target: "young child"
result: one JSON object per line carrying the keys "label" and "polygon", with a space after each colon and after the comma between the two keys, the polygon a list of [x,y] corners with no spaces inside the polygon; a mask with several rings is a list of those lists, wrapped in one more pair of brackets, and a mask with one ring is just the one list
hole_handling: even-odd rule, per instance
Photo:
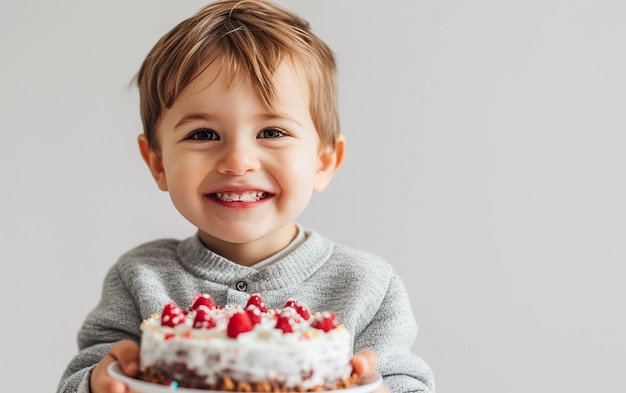
{"label": "young child", "polygon": [[324,190],[343,161],[345,142],[339,131],[336,95],[336,72],[333,54],[309,29],[308,24],[290,12],[266,1],[223,0],[210,4],[166,34],[147,56],[137,76],[144,133],[138,137],[140,151],[160,189],[168,192],[177,210],[198,229],[196,235],[184,240],[159,240],[140,246],[122,256],[106,275],[100,302],[87,317],[78,334],[79,352],[66,368],[57,392],[127,392],[126,385],[109,377],[105,368],[116,359],[126,374],[133,376],[138,373],[140,321],[159,311],[170,300],[184,305],[197,293],[207,293],[219,304],[244,304],[251,293],[260,293],[269,307],[280,308],[287,298],[296,298],[315,310],[332,310],[354,335],[354,367],[362,376],[375,370],[385,378],[380,391],[407,392],[434,392],[433,376],[428,366],[410,350],[417,331],[404,285],[388,264],[374,255],[335,244],[312,230],[304,229],[295,222],[314,193]]}

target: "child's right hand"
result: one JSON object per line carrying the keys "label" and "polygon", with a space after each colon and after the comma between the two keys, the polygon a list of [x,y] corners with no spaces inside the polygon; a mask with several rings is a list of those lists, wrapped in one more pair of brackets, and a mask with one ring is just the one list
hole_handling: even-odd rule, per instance
{"label": "child's right hand", "polygon": [[[369,349],[365,349],[356,353],[352,359],[352,364],[354,369],[359,375],[363,377],[373,373],[375,373],[376,367],[378,362],[378,358],[375,352]],[[391,393],[389,388],[386,385],[382,384],[380,386],[374,393]]]}
{"label": "child's right hand", "polygon": [[124,374],[132,377],[136,376],[139,370],[139,348],[138,344],[130,340],[121,340],[115,344],[96,366],[92,372],[90,378],[90,388],[92,393],[128,393],[133,392],[123,382],[116,380],[109,376],[107,369],[112,362],[117,361],[119,364]]}

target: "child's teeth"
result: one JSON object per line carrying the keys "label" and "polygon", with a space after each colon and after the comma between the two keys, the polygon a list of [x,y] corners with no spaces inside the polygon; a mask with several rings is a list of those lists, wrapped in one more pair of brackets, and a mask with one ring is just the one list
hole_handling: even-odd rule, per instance
{"label": "child's teeth", "polygon": [[219,199],[226,202],[240,201],[243,202],[254,202],[259,200],[263,198],[266,194],[265,192],[246,192],[242,193],[215,193],[215,196]]}

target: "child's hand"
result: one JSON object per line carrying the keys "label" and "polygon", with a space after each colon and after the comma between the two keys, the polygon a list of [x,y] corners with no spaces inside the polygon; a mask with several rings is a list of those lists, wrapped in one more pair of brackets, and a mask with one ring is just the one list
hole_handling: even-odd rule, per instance
{"label": "child's hand", "polygon": [[[376,367],[377,363],[377,356],[375,352],[369,349],[365,349],[355,354],[352,359],[352,364],[355,372],[363,377],[375,372]],[[390,393],[390,391],[386,385],[382,384],[374,393]]]}
{"label": "child's hand", "polygon": [[114,379],[109,376],[107,370],[108,366],[114,361],[118,362],[124,374],[130,376],[136,376],[139,370],[139,347],[134,341],[128,340],[121,340],[115,344],[97,365],[92,372],[90,379],[90,388],[92,393],[128,393],[133,392],[122,382]]}

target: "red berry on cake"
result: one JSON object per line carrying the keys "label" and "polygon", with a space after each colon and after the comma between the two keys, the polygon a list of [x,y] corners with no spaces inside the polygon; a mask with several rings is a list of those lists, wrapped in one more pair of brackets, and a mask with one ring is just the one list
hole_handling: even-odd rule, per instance
{"label": "red berry on cake", "polygon": [[232,315],[229,320],[227,327],[227,332],[228,336],[232,338],[236,338],[239,334],[251,331],[253,327],[253,324],[250,318],[246,312],[239,312]]}
{"label": "red berry on cake", "polygon": [[315,320],[311,323],[311,326],[317,329],[324,330],[322,331],[327,332],[338,327],[339,323],[336,316],[333,312],[323,312],[315,315]]}
{"label": "red berry on cake", "polygon": [[254,305],[258,307],[261,312],[267,312],[268,310],[263,300],[259,294],[252,294],[248,300],[245,308],[246,308],[250,305]]}
{"label": "red berry on cake", "polygon": [[161,325],[164,326],[174,327],[182,323],[184,323],[185,319],[185,313],[180,309],[176,303],[170,302],[164,306],[161,316]]}
{"label": "red berry on cake", "polygon": [[211,318],[207,312],[207,308],[201,307],[197,309],[192,326],[197,329],[206,328],[204,329],[212,328],[216,326],[216,322]]}
{"label": "red berry on cake", "polygon": [[276,323],[275,328],[279,329],[283,331],[283,333],[291,333],[294,331],[293,326],[295,320],[299,320],[301,318],[293,307],[287,306],[282,309]]}
{"label": "red berry on cake", "polygon": [[277,320],[275,328],[283,331],[283,333],[293,333],[293,329],[292,320],[290,317],[284,316],[280,316]]}
{"label": "red berry on cake", "polygon": [[308,320],[310,317],[310,313],[307,307],[303,304],[297,303],[297,304],[295,308],[296,311],[304,320]]}
{"label": "red berry on cake", "polygon": [[247,314],[251,321],[253,325],[255,325],[261,322],[261,314],[262,314],[261,310],[257,306],[253,304],[249,304],[245,309],[246,314]]}
{"label": "red berry on cake", "polygon": [[282,308],[289,307],[295,308],[296,304],[297,303],[295,299],[290,298],[290,299],[287,300]]}
{"label": "red berry on cake", "polygon": [[306,305],[293,299],[288,299],[285,304],[284,307],[290,307],[296,310],[296,311],[304,320],[308,320],[310,317],[310,313]]}
{"label": "red berry on cake", "polygon": [[215,305],[215,304],[212,298],[207,294],[201,294],[199,293],[194,296],[191,306],[190,305],[189,310],[197,310],[200,306],[204,306],[210,309],[214,309],[219,307]]}

